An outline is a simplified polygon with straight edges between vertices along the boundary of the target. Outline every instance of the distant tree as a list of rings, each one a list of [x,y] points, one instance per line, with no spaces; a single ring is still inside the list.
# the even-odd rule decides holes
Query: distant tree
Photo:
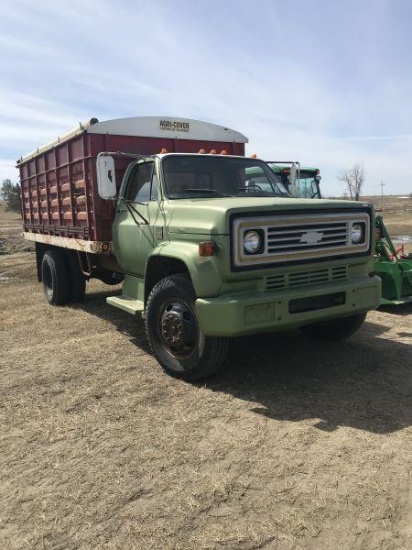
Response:
[[[21,213],[21,189],[19,184],[13,184],[10,179],[5,179],[2,183],[0,190],[0,197],[7,202],[6,211],[13,211]]]
[[[345,169],[337,178],[344,183],[349,194],[352,200],[359,201],[361,193],[365,178],[364,173],[364,167],[360,164],[356,164],[350,169]]]

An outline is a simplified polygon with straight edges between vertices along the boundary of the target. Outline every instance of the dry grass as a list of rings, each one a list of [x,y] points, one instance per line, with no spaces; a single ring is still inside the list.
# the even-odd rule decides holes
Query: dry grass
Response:
[[[401,198],[388,196],[390,197],[379,198],[373,197],[365,197],[365,200],[368,200],[373,203],[378,214],[382,215],[390,235],[394,239],[400,236],[408,236],[411,240],[411,242],[405,244],[405,252],[412,252],[412,200],[412,196]]]
[[[47,305],[35,277],[33,253],[23,252],[0,256],[0,350],[0,549],[83,549],[191,549],[340,550],[412,549],[412,491],[411,468],[412,436],[412,307],[372,312],[364,328],[347,343],[320,346],[294,333],[234,340],[227,367],[205,385],[191,385],[167,377],[149,354],[141,322],[105,304],[106,286],[93,282],[81,307],[54,308]]]

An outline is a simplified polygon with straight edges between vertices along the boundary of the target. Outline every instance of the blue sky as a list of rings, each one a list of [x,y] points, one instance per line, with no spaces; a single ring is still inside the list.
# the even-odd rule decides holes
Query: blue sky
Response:
[[[103,120],[132,116],[164,115],[194,118],[228,126],[249,136],[247,152],[271,160],[291,159],[321,168],[324,194],[343,194],[344,186],[336,179],[340,172],[362,162],[366,177],[364,193],[380,195],[382,180],[386,194],[408,194],[412,192],[412,3],[408,0],[210,0],[203,2],[180,0],[81,0],[59,1],[3,0],[0,7],[0,181],[7,178],[17,181],[16,159],[93,117]]]

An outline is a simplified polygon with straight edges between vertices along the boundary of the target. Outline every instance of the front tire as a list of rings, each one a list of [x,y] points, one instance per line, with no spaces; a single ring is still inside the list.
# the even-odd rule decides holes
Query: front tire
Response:
[[[347,317],[323,321],[300,327],[300,331],[307,336],[313,339],[321,341],[337,341],[345,339],[353,335],[363,324],[366,317],[366,313],[362,313]]]
[[[164,278],[155,285],[148,298],[145,319],[146,333],[153,353],[164,370],[171,375],[189,381],[194,381],[204,379],[212,375],[223,363],[226,357],[228,349],[228,340],[224,338],[210,337],[204,335],[201,331],[197,320],[194,306],[196,297],[194,289],[189,276],[185,274],[178,274]]]
[[[44,255],[42,260],[41,271],[43,286],[47,301],[52,305],[62,306],[68,303],[70,296],[70,292],[68,272],[68,267],[63,253],[57,250],[49,250]]]

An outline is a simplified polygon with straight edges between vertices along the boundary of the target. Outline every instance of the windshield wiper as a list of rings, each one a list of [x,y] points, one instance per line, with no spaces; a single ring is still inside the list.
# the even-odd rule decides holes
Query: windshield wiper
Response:
[[[264,191],[264,190],[251,187],[239,187],[238,190],[240,192],[235,195],[238,196],[259,197],[273,197],[280,196],[282,195],[278,195],[273,192]]]
[[[234,195],[227,194],[222,192],[218,190],[205,188],[206,189],[196,188],[189,188],[184,190],[184,192],[207,193],[205,194],[216,194],[217,196],[226,197],[231,197]]]

